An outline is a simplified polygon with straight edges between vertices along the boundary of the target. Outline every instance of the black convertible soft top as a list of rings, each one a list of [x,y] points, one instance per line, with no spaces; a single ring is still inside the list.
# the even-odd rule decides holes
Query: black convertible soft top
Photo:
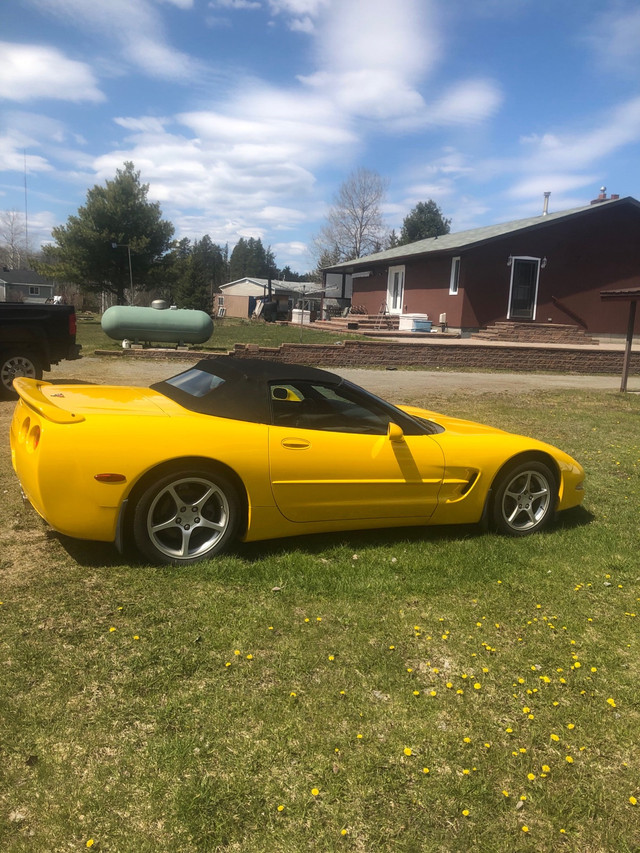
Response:
[[[271,383],[285,383],[303,380],[320,382],[339,386],[344,380],[336,374],[316,368],[257,359],[218,356],[202,360],[192,367],[168,379],[150,386],[154,390],[173,400],[185,408],[203,414],[257,423],[270,423],[270,400],[269,387]]]

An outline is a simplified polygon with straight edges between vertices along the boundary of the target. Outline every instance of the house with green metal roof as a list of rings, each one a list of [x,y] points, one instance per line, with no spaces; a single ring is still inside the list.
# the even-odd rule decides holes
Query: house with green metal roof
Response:
[[[640,202],[633,198],[605,197],[582,207],[426,239],[323,269],[326,294],[351,299],[351,304],[366,314],[428,315],[434,325],[445,322],[449,328],[475,332],[501,321],[574,325],[594,334],[625,334],[625,319],[612,303],[601,300],[601,291],[640,286]]]

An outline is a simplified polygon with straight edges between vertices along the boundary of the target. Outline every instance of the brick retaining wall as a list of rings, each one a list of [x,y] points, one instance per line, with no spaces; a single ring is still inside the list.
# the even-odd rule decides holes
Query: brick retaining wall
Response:
[[[440,368],[465,369],[472,368],[518,372],[551,372],[585,374],[622,374],[623,350],[588,349],[584,347],[553,348],[532,346],[490,346],[448,343],[408,344],[397,342],[367,341],[346,341],[338,344],[301,344],[285,343],[276,348],[262,347],[251,344],[236,344],[232,355],[237,358],[262,358],[278,361],[335,368],[392,366],[421,368],[426,370]],[[640,352],[632,352],[629,373],[640,376]]]

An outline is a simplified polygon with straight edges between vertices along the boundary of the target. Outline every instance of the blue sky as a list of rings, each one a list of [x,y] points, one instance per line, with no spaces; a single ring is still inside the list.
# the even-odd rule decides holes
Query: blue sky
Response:
[[[25,163],[30,243],[38,245],[84,203],[88,189],[112,177],[125,161],[132,160],[179,237],[209,237],[231,248],[240,237],[259,237],[274,250],[278,264],[303,272],[315,265],[309,248],[342,181],[359,165],[377,171],[389,181],[384,220],[397,231],[415,203],[434,198],[456,231],[538,214],[549,190],[551,212],[587,204],[604,184],[609,192],[640,197],[640,3],[632,0],[4,0],[0,16],[0,211],[25,211]]]

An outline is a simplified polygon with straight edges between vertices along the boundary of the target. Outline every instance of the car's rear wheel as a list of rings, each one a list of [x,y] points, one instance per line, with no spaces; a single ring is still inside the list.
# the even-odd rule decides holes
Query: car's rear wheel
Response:
[[[18,395],[13,388],[13,380],[18,377],[24,377],[38,379],[42,379],[42,366],[36,357],[25,351],[14,351],[8,350],[0,354],[0,396],[4,399],[16,399]]]
[[[184,469],[165,474],[150,484],[142,494],[134,508],[133,531],[135,544],[141,553],[155,563],[174,565],[185,565],[209,558],[221,552],[233,538],[237,530],[240,514],[240,502],[235,488],[225,476],[214,470]]]
[[[498,530],[512,536],[524,536],[538,531],[547,526],[554,516],[557,496],[557,488],[556,479],[551,469],[545,463],[532,459],[510,468],[501,475],[494,489],[493,506],[493,520]]]

